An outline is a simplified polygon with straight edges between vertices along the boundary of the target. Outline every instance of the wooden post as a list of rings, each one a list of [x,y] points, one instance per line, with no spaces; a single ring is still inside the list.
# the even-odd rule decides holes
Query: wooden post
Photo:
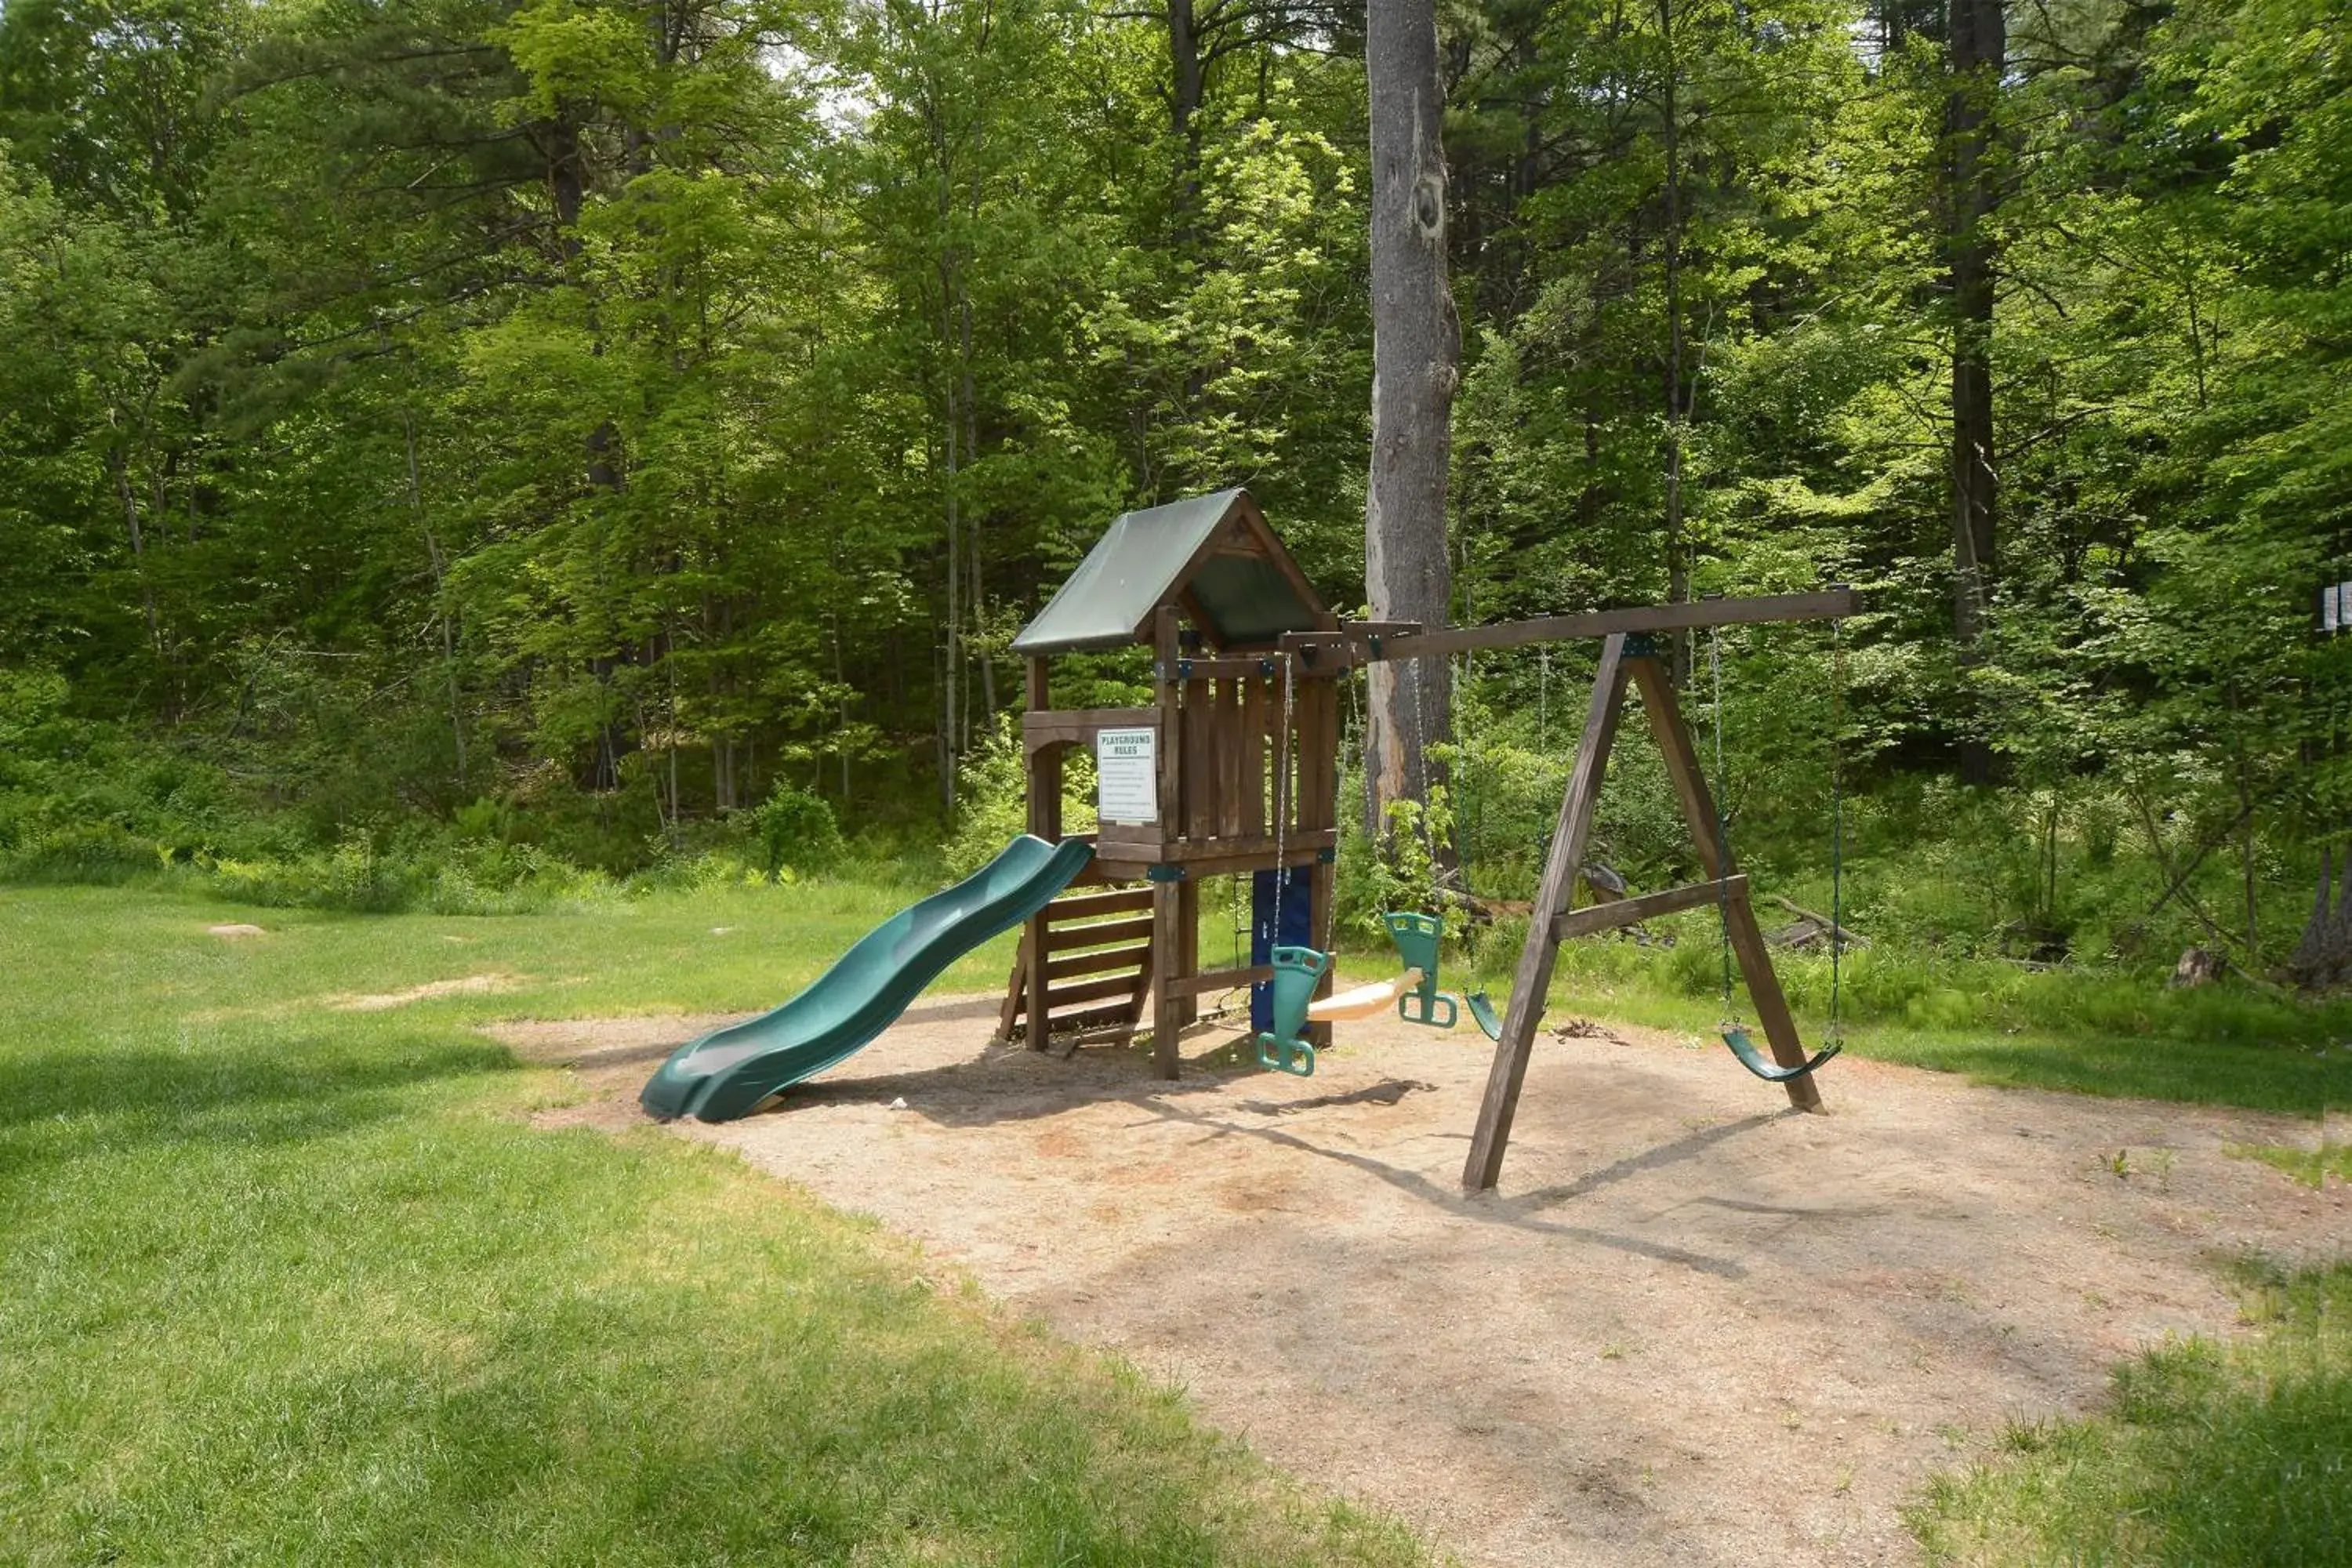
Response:
[[[1163,864],[1172,864],[1171,850],[1183,831],[1185,805],[1181,795],[1181,682],[1176,674],[1180,654],[1177,609],[1164,605],[1156,612],[1153,647],[1158,666],[1156,700],[1159,712],[1156,761],[1159,823]],[[1153,884],[1153,956],[1155,966],[1153,1045],[1155,1072],[1164,1079],[1177,1079],[1181,1061],[1179,1034],[1183,1021],[1182,1002],[1170,983],[1191,977],[1182,962],[1181,918],[1185,904],[1180,882],[1162,881]]]
[[[1737,868],[1720,835],[1717,809],[1666,668],[1654,658],[1643,658],[1627,661],[1706,873],[1712,880],[1732,877]],[[1721,900],[1726,932],[1776,1063],[1784,1068],[1803,1066],[1807,1058],[1751,907],[1744,878]],[[1783,1080],[1790,1103],[1801,1110],[1819,1110],[1822,1104],[1811,1074]]]
[[[1062,831],[1063,747],[1052,744],[1029,753],[1027,772],[1027,832],[1051,842],[1059,842]],[[1024,1039],[1030,1049],[1045,1049],[1048,1044],[1046,964],[1050,915],[1043,910],[1027,922],[1024,944],[1027,1016]],[[1027,711],[1043,713],[1050,708],[1048,668],[1045,658],[1032,657],[1026,660],[1025,692]]]
[[[1628,680],[1622,633],[1604,639],[1591,702],[1524,944],[1463,1179],[1465,1189],[1479,1193],[1496,1186],[1557,955],[1553,921],[1570,908]]]
[[[1189,877],[1176,885],[1177,900],[1178,952],[1175,971],[1187,978],[1200,973],[1199,943],[1199,883]],[[1189,1025],[1198,1020],[1200,1005],[1198,993],[1188,991],[1177,999],[1180,1024]]]
[[[1318,831],[1338,827],[1339,715],[1337,680],[1320,678],[1307,684],[1313,697],[1301,710],[1314,718],[1302,736],[1302,790],[1308,805],[1301,824]],[[1309,875],[1310,945],[1319,952],[1332,952],[1335,881],[1335,864],[1318,858]],[[1314,992],[1315,1000],[1326,999],[1335,993],[1337,967],[1328,965]],[[1311,1025],[1308,1040],[1318,1051],[1330,1046],[1332,1031],[1328,1022]]]

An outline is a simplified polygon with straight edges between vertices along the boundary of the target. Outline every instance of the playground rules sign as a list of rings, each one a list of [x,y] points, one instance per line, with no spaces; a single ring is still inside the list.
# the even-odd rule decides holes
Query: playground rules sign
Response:
[[[1098,772],[1097,815],[1104,823],[1149,824],[1157,822],[1155,731],[1152,728],[1106,729],[1097,732],[1096,751]]]

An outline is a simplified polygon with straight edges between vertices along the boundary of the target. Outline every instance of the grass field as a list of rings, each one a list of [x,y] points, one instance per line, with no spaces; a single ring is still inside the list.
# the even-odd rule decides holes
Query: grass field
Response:
[[[595,917],[347,918],[94,889],[8,891],[0,914],[0,1211],[9,1215],[0,1275],[0,1560],[23,1563],[1416,1563],[1425,1554],[1402,1531],[1306,1494],[1192,1422],[1173,1394],[1003,1319],[891,1238],[677,1139],[533,1131],[522,1114],[562,1091],[558,1075],[520,1068],[472,1028],[484,1016],[749,1007],[780,998],[885,911],[895,895],[860,889],[802,889],[664,900]],[[333,1011],[327,999],[488,973],[515,977],[511,994],[448,995],[376,1012]],[[246,918],[270,928],[265,938],[223,942],[205,924]],[[1001,976],[999,952],[971,960],[952,982]]]
[[[2289,1278],[2252,1267],[2242,1271],[2247,1319],[2263,1330],[2252,1342],[2225,1348],[2200,1338],[2152,1349],[2117,1372],[2112,1413],[2095,1420],[2018,1425],[2008,1435],[2004,1457],[1935,1484],[1913,1521],[1933,1562],[1952,1563],[2187,1564],[2253,1568],[2331,1568],[2347,1561],[2352,1540],[2352,1262]]]
[[[580,913],[477,918],[250,910],[179,893],[75,888],[0,892],[0,1210],[9,1215],[0,1285],[0,1562],[90,1563],[1410,1563],[1428,1554],[1404,1530],[1307,1493],[1192,1423],[1176,1396],[992,1311],[908,1247],[712,1153],[662,1135],[534,1131],[526,1113],[565,1094],[562,1075],[519,1067],[475,1027],[489,1018],[751,1010],[791,994],[910,892],[825,883],[649,897]],[[2122,1372],[2116,1414],[2089,1423],[2020,1428],[2003,1461],[1939,1485],[1913,1522],[1936,1553],[1961,1562],[2294,1562],[2313,1540],[2348,1538],[2343,1454],[2352,1435],[2352,1268],[2249,1282],[2251,1310],[2269,1331],[2252,1349],[2172,1346]],[[1853,1050],[2006,1083],[2321,1113],[2352,1101],[2352,1054],[2247,1013],[2206,1038],[2180,1005],[2136,1030],[2127,996],[2067,1001],[2053,987],[2021,1016],[2073,1006],[2106,1027],[1976,1030],[1867,1019],[1848,1031]],[[1553,1007],[1704,1031],[1721,1008],[1617,953],[1570,949]],[[1011,951],[1004,938],[960,963],[944,988],[999,985]],[[497,986],[352,1012],[347,1000],[484,975]],[[2307,1161],[2306,1180],[2343,1179],[2341,1146]],[[267,936],[224,942],[207,924],[256,921]]]

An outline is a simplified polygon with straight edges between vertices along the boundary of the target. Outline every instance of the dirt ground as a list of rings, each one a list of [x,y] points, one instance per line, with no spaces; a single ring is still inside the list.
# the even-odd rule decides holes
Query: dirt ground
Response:
[[[1143,1056],[1091,1048],[1068,1058],[992,1047],[993,999],[925,1005],[862,1053],[750,1120],[678,1132],[728,1147],[839,1206],[870,1212],[1069,1338],[1109,1347],[1185,1389],[1210,1419],[1300,1476],[1403,1516],[1471,1565],[1871,1563],[1916,1560],[1899,1512],[1932,1474],[1982,1451],[2008,1421],[2095,1408],[2118,1360],[2169,1333],[2232,1331],[2237,1308],[2220,1264],[2248,1250],[2294,1261],[2352,1250],[2352,1203],[2223,1152],[2225,1143],[2313,1140],[2312,1125],[2253,1114],[1975,1088],[1951,1077],[1843,1058],[1822,1072],[1826,1115],[1799,1115],[1712,1043],[1631,1028],[1538,1039],[1498,1194],[1465,1199],[1457,1184],[1491,1052],[1483,1036],[1382,1022],[1348,1026],[1311,1080],[1234,1066],[1228,1029],[1202,1029],[1179,1082],[1155,1081]],[[638,1118],[634,1091],[672,1045],[722,1020],[667,1018],[508,1025],[496,1032],[527,1057],[572,1062],[595,1094],[550,1120],[620,1126]]]

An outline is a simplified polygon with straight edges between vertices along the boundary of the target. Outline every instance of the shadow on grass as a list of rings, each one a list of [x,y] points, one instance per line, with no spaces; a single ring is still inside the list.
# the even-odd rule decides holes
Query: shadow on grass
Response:
[[[0,1171],[72,1159],[87,1152],[121,1152],[125,1147],[224,1143],[279,1144],[331,1136],[402,1114],[405,1092],[427,1082],[501,1072],[510,1066],[503,1053],[487,1043],[425,1035],[328,1041],[296,1034],[248,1044],[181,1050],[106,1044],[14,1054],[0,1059]]]

